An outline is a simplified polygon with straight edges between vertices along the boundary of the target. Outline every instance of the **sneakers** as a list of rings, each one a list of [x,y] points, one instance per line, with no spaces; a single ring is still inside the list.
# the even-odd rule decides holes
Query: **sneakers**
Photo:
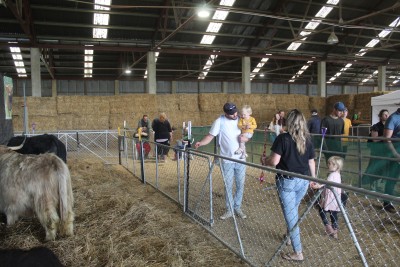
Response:
[[[232,211],[231,213],[230,211],[225,213],[219,218],[222,220],[228,219],[229,218],[233,216]],[[239,217],[243,219],[247,218],[247,216],[239,209],[240,210],[235,210],[235,214]]]
[[[247,216],[239,209],[237,210],[235,210],[235,214],[239,217],[243,219],[247,218]]]
[[[239,155],[237,154],[242,154],[245,152],[240,148],[236,150],[235,153],[235,154]]]
[[[227,219],[233,216],[234,215],[230,212],[227,212],[221,216],[220,219],[223,220]]]
[[[325,225],[325,230],[326,234],[336,239],[338,238],[337,229],[335,229],[330,225]]]
[[[299,253],[293,252],[295,253],[281,254],[281,255],[283,259],[290,261],[298,261],[296,262],[304,261],[304,257],[302,253],[303,252],[297,252]]]
[[[338,239],[338,229],[333,228],[334,233],[332,234],[334,235],[330,235],[335,239]]]

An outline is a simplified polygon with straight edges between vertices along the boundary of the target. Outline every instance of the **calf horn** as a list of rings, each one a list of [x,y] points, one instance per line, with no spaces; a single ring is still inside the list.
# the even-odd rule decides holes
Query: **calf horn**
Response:
[[[8,147],[10,149],[16,151],[14,150],[18,150],[22,148],[24,144],[25,143],[22,144],[18,146]]]

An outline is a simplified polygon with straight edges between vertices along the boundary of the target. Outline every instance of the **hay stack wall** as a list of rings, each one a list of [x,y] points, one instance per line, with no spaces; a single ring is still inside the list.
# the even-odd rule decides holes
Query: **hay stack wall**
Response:
[[[137,123],[144,113],[152,119],[156,118],[160,112],[165,112],[171,122],[177,129],[181,129],[183,121],[191,120],[193,125],[210,125],[217,116],[222,113],[222,105],[228,101],[234,102],[239,108],[247,103],[253,110],[253,115],[257,120],[260,129],[269,124],[275,112],[281,109],[287,111],[294,108],[298,108],[304,112],[307,118],[310,116],[309,110],[316,108],[322,117],[330,113],[335,102],[342,101],[349,109],[350,115],[359,110],[363,113],[365,119],[370,119],[371,112],[370,98],[383,93],[370,93],[354,95],[342,95],[332,96],[327,98],[301,95],[263,94],[226,94],[162,94],[158,95],[142,94],[131,94],[111,96],[69,96],[47,97],[27,97],[27,104],[29,116],[28,124],[30,128],[34,122],[38,131],[79,130],[95,130],[116,129],[123,126],[125,120],[129,128],[136,128]],[[14,97],[13,122],[15,131],[23,131],[23,97]]]

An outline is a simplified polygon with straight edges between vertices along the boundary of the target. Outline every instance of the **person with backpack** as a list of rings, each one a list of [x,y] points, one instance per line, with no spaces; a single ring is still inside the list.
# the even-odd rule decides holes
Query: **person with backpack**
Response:
[[[234,153],[239,149],[239,142],[248,142],[248,138],[241,134],[241,131],[238,127],[238,119],[237,108],[235,104],[228,102],[223,107],[224,114],[219,117],[214,121],[208,134],[203,137],[201,141],[195,143],[195,148],[209,144],[213,139],[213,138],[218,136],[218,139],[220,147],[220,155],[226,157],[238,160],[245,161],[245,158],[241,159],[241,154]],[[243,212],[241,208],[244,190],[245,181],[246,165],[225,159],[222,159],[220,165],[223,174],[225,185],[225,198],[226,212],[219,218],[223,220],[233,217],[234,214],[243,219],[247,217]],[[234,195],[232,194],[234,181],[236,186],[236,191]],[[233,211],[231,208],[232,205]]]

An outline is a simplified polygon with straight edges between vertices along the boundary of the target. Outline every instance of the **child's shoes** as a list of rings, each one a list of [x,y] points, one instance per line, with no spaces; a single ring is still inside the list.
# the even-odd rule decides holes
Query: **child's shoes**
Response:
[[[338,239],[338,229],[333,228],[334,233],[332,234],[334,235],[330,235],[335,239]]]
[[[237,154],[243,154],[243,150],[240,148],[236,150],[235,153],[235,154],[239,155]]]
[[[327,224],[329,225],[325,225],[325,230],[326,234],[330,236],[334,234],[334,231],[331,225]]]

